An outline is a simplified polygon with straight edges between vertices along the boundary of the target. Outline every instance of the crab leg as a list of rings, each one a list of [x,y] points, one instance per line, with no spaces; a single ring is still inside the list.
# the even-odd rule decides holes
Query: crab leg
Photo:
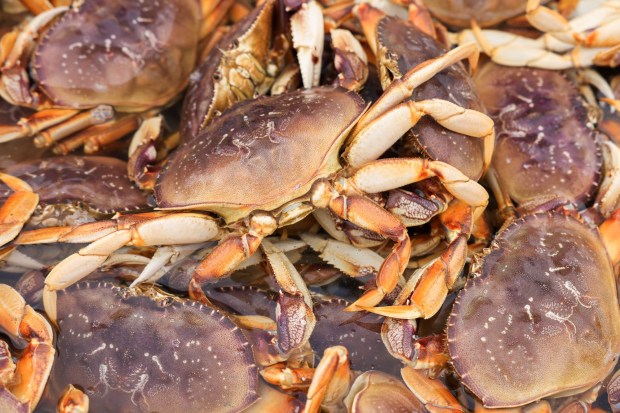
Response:
[[[470,65],[475,66],[478,59],[478,49],[476,43],[468,43],[460,46],[452,50],[437,58],[425,62],[412,69],[399,79],[394,80],[381,96],[362,117],[352,131],[352,136],[356,136],[361,130],[367,127],[369,123],[392,108],[411,96],[413,90],[443,70],[456,63],[466,58],[470,60]]]
[[[437,177],[445,188],[456,198],[474,207],[474,213],[475,219],[482,213],[488,202],[488,193],[480,184],[470,179],[451,165],[438,161],[431,161],[419,158],[386,158],[367,163],[354,172],[348,181],[353,187],[365,193],[378,193],[402,187],[430,177]]]
[[[588,46],[614,46],[620,41],[620,32],[618,28],[620,24],[620,1],[612,0],[606,2],[587,13],[574,19],[569,22],[560,14],[540,4],[540,0],[528,0],[526,8],[526,17],[529,23],[540,31],[548,33],[566,43],[581,44]]]
[[[62,395],[57,405],[59,413],[88,413],[89,409],[89,397],[79,389],[70,384],[63,390]]]
[[[282,291],[278,300],[276,311],[276,316],[278,336],[278,348],[285,354],[302,347],[307,343],[314,328],[316,321],[313,311],[312,299],[305,283],[295,268],[287,257],[267,240],[263,240],[262,247],[269,265]]]
[[[615,209],[620,206],[620,148],[615,144],[611,142],[602,142],[602,148],[604,163],[604,176],[597,195],[596,201],[599,205],[602,214],[606,217]]]
[[[477,111],[463,108],[449,101],[438,99],[431,99],[419,101],[409,101],[396,105],[371,121],[363,128],[357,132],[344,154],[345,159],[353,167],[358,167],[367,162],[377,159],[409,130],[415,126],[422,116],[427,115],[446,128],[458,133],[487,140],[494,137],[493,121],[486,115]]]
[[[347,243],[315,235],[308,233],[304,233],[299,236],[315,251],[320,253],[320,258],[350,276],[356,277],[376,273],[381,266],[384,259],[377,253],[369,249],[359,248]]]
[[[163,213],[145,213],[147,214],[122,215],[115,220],[98,222],[79,226],[67,232],[66,228],[62,228],[57,239],[61,242],[90,242],[92,243],[65,259],[55,266],[46,278],[43,298],[46,311],[52,321],[56,321],[56,306],[55,291],[65,288],[75,283],[97,269],[117,250],[127,245],[143,246],[160,245],[176,245],[200,243],[209,241],[217,237],[220,233],[218,226],[214,219],[204,214],[184,213],[167,214]]]
[[[448,210],[440,215],[443,225],[447,230],[450,243],[446,251],[424,268],[419,280],[406,305],[400,305],[370,308],[365,310],[388,317],[409,319],[422,318],[430,318],[439,311],[450,289],[456,281],[465,263],[467,255],[467,243],[473,223],[472,209],[467,205],[458,201],[453,201]]]
[[[4,173],[0,173],[0,180],[15,192],[11,194],[5,203],[0,209],[0,247],[9,242],[17,236],[21,230],[23,226],[28,220],[38,204],[39,198],[37,194],[33,192],[31,187],[27,183],[20,179]]]
[[[490,30],[481,30],[475,23],[472,28],[473,39],[477,42],[481,49],[486,54],[496,63],[508,66],[522,66],[558,70],[591,66],[595,64],[600,64],[602,60],[611,60],[605,56],[612,54],[618,47],[607,48],[603,47],[597,48],[588,48],[562,43],[555,44],[544,41],[544,37],[535,40],[518,36],[513,34]],[[460,39],[466,38],[470,40],[469,32],[460,35]],[[565,52],[563,55],[555,52]]]
[[[326,349],[320,362],[316,369],[307,394],[307,401],[304,409],[304,413],[318,413],[322,407],[326,410],[331,411],[330,407],[338,408],[349,391],[351,380],[350,363],[347,349],[342,346],[334,346]]]
[[[366,197],[358,195],[341,195],[334,191],[328,183],[320,182],[313,188],[312,201],[315,206],[321,208],[327,208],[338,217],[347,220],[360,227],[369,230],[394,241],[394,247],[383,263],[377,275],[376,283],[377,287],[368,291],[347,309],[351,311],[359,311],[362,306],[375,306],[383,299],[385,295],[394,289],[407,264],[410,256],[411,244],[406,228],[403,223],[399,221],[397,217]]]

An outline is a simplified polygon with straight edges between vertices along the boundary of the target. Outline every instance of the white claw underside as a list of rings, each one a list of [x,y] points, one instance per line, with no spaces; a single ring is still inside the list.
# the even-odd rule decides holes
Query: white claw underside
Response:
[[[302,77],[304,88],[311,88],[319,85],[321,68],[321,64],[324,42],[324,29],[323,14],[320,6],[313,0],[308,3],[304,4],[301,9],[294,14],[291,18],[291,26],[293,45],[296,50]]]

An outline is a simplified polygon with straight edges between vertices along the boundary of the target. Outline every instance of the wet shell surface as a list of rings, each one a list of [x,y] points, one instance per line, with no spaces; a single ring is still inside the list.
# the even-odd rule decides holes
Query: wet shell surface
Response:
[[[125,162],[114,158],[90,156],[65,156],[38,160],[25,161],[8,167],[4,172],[22,179],[30,185],[35,193],[39,195],[40,203],[48,205],[78,202],[82,203],[92,210],[99,213],[108,214],[120,211],[136,210],[146,208],[147,204],[146,196],[132,184],[127,175]],[[13,191],[2,185],[0,189],[0,204],[4,202]]]
[[[59,315],[58,357],[52,373],[50,384],[55,391],[60,391],[69,383],[81,386],[89,397],[91,412],[186,412],[201,411],[234,412],[242,410],[258,398],[256,390],[258,375],[250,345],[239,328],[221,313],[194,302],[163,296],[136,295],[135,290],[117,287],[101,282],[84,282],[59,293]]]
[[[597,233],[577,219],[557,213],[540,213],[526,216],[512,224],[498,235],[489,253],[484,257],[479,275],[471,279],[459,294],[448,322],[448,345],[455,369],[466,386],[480,398],[486,407],[509,407],[522,405],[551,395],[577,393],[601,381],[612,370],[620,351],[620,316],[614,273],[603,244]]]

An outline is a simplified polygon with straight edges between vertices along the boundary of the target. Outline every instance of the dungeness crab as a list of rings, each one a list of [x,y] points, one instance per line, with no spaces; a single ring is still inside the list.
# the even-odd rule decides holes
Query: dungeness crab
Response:
[[[137,128],[141,117],[149,117],[148,110],[165,106],[183,90],[197,61],[199,41],[217,21],[222,8],[226,9],[232,3],[204,0],[144,1],[106,1],[87,0],[74,2],[71,7],[57,7],[43,12],[32,19],[25,26],[5,35],[1,41],[7,52],[0,56],[0,95],[12,104],[31,107],[40,111],[15,125],[0,127],[0,142],[27,136],[35,136],[35,144],[47,146],[76,132],[90,128],[79,136],[81,144],[91,138],[93,147],[119,138]],[[122,112],[133,112],[116,120],[113,107]],[[103,129],[93,126],[113,120]],[[209,18],[202,18],[203,14],[210,14]]]
[[[459,294],[448,322],[448,346],[454,367],[465,385],[480,398],[486,407],[507,407],[518,406],[546,397],[580,393],[602,381],[612,370],[620,354],[620,313],[614,267],[620,260],[620,245],[617,236],[620,230],[620,209],[595,230],[567,213],[547,212],[528,214],[515,221],[499,233],[475,274]]]
[[[317,88],[238,103],[215,120],[192,140],[183,144],[172,156],[157,180],[155,194],[160,211],[146,214],[122,215],[116,219],[58,231],[58,238],[71,242],[94,242],[55,267],[46,280],[46,309],[53,320],[56,315],[55,292],[77,281],[101,265],[112,252],[126,245],[171,245],[195,243],[218,239],[223,240],[194,272],[190,290],[195,298],[202,296],[201,285],[230,273],[238,264],[257,250],[264,238],[279,228],[299,221],[317,208],[328,208],[337,216],[394,241],[394,247],[379,270],[376,287],[370,290],[355,303],[361,306],[375,306],[395,286],[409,259],[411,245],[405,226],[393,215],[365,196],[370,193],[388,191],[435,175],[452,195],[477,209],[484,209],[489,197],[482,187],[448,164],[419,158],[405,158],[372,160],[355,169],[340,165],[339,156],[343,146],[364,156],[379,140],[401,135],[412,127],[421,116],[429,115],[449,129],[481,138],[488,135],[491,122],[487,115],[438,99],[402,102],[414,88],[448,66],[472,54],[475,44],[455,49],[412,70],[390,86],[376,103],[364,115],[364,103],[358,95],[341,88]],[[263,243],[263,249],[282,289],[278,317],[279,346],[284,353],[306,343],[314,324],[311,299],[298,273],[279,251],[269,244]],[[183,212],[188,210],[216,212],[227,224],[224,228],[215,218],[202,212]]]

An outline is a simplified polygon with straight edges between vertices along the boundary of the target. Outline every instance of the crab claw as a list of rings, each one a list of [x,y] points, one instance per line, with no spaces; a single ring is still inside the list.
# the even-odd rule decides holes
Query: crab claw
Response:
[[[70,384],[64,391],[58,403],[58,413],[88,413],[89,409],[89,397],[83,392],[79,389]]]
[[[322,405],[327,410],[331,411],[330,407],[338,407],[349,391],[351,376],[348,350],[342,346],[328,347],[324,352],[324,355],[316,369],[312,382],[308,391],[307,402],[303,413],[319,412]]]
[[[0,180],[12,189],[14,192],[0,208],[0,247],[9,242],[17,236],[21,230],[23,226],[28,220],[38,204],[39,199],[38,195],[33,192],[31,187],[27,183],[20,179],[4,173],[0,173]]]
[[[304,88],[309,88],[318,86],[320,78],[322,56],[324,43],[324,26],[322,8],[313,0],[302,5],[301,9],[294,14],[291,18],[291,25],[293,45],[297,52]]]
[[[8,285],[0,284],[0,326],[9,336],[18,347],[25,347],[12,372],[9,367],[3,368],[4,384],[7,390],[0,391],[0,407],[11,406],[11,410],[7,407],[1,411],[33,411],[41,396],[47,381],[54,360],[53,333],[50,325],[43,316],[34,311],[16,291]],[[15,401],[10,401],[12,396]]]

